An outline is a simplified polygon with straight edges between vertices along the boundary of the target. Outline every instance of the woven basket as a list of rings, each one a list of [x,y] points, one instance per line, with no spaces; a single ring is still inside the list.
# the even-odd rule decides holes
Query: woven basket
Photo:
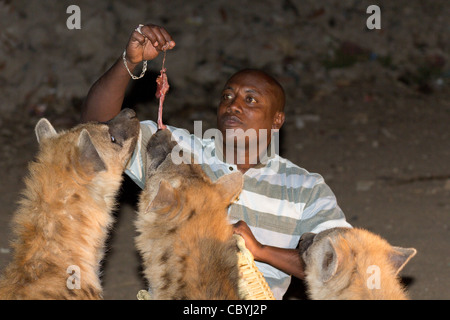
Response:
[[[257,267],[254,261],[254,258],[251,252],[246,248],[244,239],[240,236],[235,234],[234,236],[236,240],[237,246],[239,248],[238,257],[238,264],[240,276],[238,285],[239,297],[244,300],[275,300],[273,294],[264,277]],[[147,290],[140,290],[137,295],[138,300],[151,300],[151,296]]]
[[[244,239],[240,236],[235,234],[237,245],[239,249],[238,256],[238,265],[240,272],[240,279],[238,285],[240,298],[244,300],[275,300],[273,294],[264,277],[257,267],[254,261],[254,258],[251,252],[246,248]]]

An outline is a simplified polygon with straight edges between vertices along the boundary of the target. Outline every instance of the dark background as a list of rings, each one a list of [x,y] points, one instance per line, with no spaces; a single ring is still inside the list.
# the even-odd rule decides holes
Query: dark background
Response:
[[[449,223],[450,219],[450,140],[448,127],[450,120],[450,37],[450,4],[448,0],[410,1],[316,1],[311,0],[223,1],[74,1],[0,0],[0,232],[0,269],[11,259],[9,224],[18,199],[27,163],[38,149],[33,129],[39,118],[47,117],[57,129],[69,128],[78,123],[81,105],[92,83],[120,57],[132,31],[140,23],[162,24],[172,35],[178,46],[167,54],[166,65],[171,88],[165,102],[164,119],[166,123],[193,131],[193,120],[202,120],[204,130],[215,126],[215,112],[220,92],[228,77],[237,70],[249,67],[263,69],[277,78],[287,92],[286,121],[281,133],[281,154],[308,171],[321,173],[337,196],[338,202],[352,225],[365,228],[381,235],[394,245],[417,248],[418,253],[401,273],[413,299],[449,299],[450,261]],[[139,189],[126,178],[104,268],[105,298],[110,299],[135,299],[136,292],[146,286],[140,275],[139,258],[133,246],[135,201]],[[156,119],[155,79],[161,65],[161,56],[149,63],[149,70],[144,78],[131,83],[125,105],[136,110],[140,119]],[[371,3],[381,7],[381,30],[368,30],[366,9]],[[77,4],[81,10],[81,30],[69,30],[66,25],[68,5]],[[286,297],[304,298],[301,281],[295,280]]]

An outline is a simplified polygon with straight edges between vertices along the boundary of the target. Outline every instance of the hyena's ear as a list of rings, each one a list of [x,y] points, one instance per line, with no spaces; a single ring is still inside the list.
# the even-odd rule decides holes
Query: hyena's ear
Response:
[[[101,158],[96,149],[87,130],[83,129],[80,134],[78,141],[78,146],[80,153],[80,162],[83,167],[87,169],[91,169],[95,172],[99,172],[105,170],[106,170],[106,166],[104,162]]]
[[[162,213],[161,209],[167,208],[171,208],[178,204],[179,201],[177,192],[172,186],[169,182],[163,179],[160,182],[157,194],[152,201],[150,207],[151,211],[156,212],[160,212]],[[167,210],[164,210],[164,213],[167,213]]]
[[[233,173],[225,175],[221,177],[216,181],[216,185],[220,187],[222,196],[226,203],[230,203],[234,201],[238,197],[241,192],[243,185],[242,173],[238,172],[233,172]]]
[[[338,255],[336,250],[332,242],[331,238],[327,237],[324,242],[324,244],[321,249],[319,253],[319,260],[321,271],[321,279],[324,283],[328,281],[336,274],[338,267]]]
[[[412,258],[416,255],[417,251],[415,248],[407,248],[397,247],[393,246],[393,250],[389,255],[389,260],[394,267],[396,271],[395,274],[397,275],[409,261]]]
[[[35,127],[35,133],[37,137],[38,143],[41,143],[44,139],[52,137],[57,135],[57,132],[48,120],[44,118],[43,118],[38,121],[38,122]]]

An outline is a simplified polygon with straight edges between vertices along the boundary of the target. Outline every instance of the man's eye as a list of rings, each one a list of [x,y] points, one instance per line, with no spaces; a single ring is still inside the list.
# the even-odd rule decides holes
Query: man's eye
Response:
[[[226,93],[222,95],[222,100],[228,100],[232,98],[232,96],[233,95]]]
[[[248,103],[256,103],[257,102],[255,98],[254,100],[254,98],[249,96],[249,97],[246,98]]]

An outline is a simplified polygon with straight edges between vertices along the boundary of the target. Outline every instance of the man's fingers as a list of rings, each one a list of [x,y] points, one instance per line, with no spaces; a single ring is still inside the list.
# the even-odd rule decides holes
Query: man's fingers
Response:
[[[149,39],[154,47],[161,51],[164,49],[172,49],[175,45],[175,43],[169,33],[163,28],[158,26],[152,25],[147,25],[140,28],[143,35]]]
[[[140,33],[136,30],[132,33],[131,37],[131,41],[132,40],[139,42],[142,45],[144,45],[145,41],[145,36]]]
[[[160,28],[156,28],[153,30],[157,39],[158,44],[157,45],[158,49],[161,50],[162,50],[163,46],[165,46],[166,42],[167,42],[165,38],[161,32],[161,30]]]
[[[150,40],[152,44],[156,47],[157,45],[157,38],[154,32],[153,33],[153,28],[154,26],[151,27],[147,25],[142,27],[141,26],[141,31],[144,36]]]
[[[175,42],[169,33],[163,28],[160,29],[161,33],[164,37],[166,41],[166,45],[165,43],[166,49],[173,49],[174,45],[175,47]]]

